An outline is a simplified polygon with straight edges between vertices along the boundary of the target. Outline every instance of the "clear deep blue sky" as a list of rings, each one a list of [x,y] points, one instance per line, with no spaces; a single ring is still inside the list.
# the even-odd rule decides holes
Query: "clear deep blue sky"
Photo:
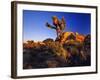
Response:
[[[56,37],[56,31],[52,29],[50,29],[45,26],[46,22],[50,23],[51,25],[52,23],[52,16],[57,16],[60,20],[64,15],[65,20],[67,25],[66,26],[65,31],[77,32],[84,35],[89,34],[90,34],[91,30],[90,32],[91,28],[90,30],[91,24],[91,15],[87,13],[78,13],[62,12],[55,12],[39,11],[27,10],[23,10],[23,29],[24,41],[31,40],[38,41],[42,41],[48,38],[50,38],[55,39]]]

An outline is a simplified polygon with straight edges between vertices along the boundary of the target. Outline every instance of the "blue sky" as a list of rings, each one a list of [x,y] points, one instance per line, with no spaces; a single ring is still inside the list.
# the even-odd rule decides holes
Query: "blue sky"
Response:
[[[55,39],[57,35],[56,36],[56,31],[52,29],[50,29],[45,26],[46,22],[47,22],[51,24],[52,24],[52,16],[56,16],[60,19],[64,16],[66,22],[66,26],[65,31],[78,32],[78,33],[86,35],[86,34],[90,34],[91,30],[90,32],[91,28],[90,30],[91,24],[91,15],[87,13],[78,13],[62,12],[53,12],[49,11],[51,12],[45,11],[39,11],[27,10],[23,10],[23,35],[24,41],[31,40],[38,41],[42,41],[48,38],[50,38]]]

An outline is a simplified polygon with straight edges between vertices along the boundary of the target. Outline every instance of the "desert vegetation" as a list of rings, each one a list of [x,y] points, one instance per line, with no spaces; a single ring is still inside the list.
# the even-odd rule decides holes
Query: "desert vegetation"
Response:
[[[54,40],[50,38],[46,39],[43,41],[39,42],[35,42],[32,40],[28,41],[25,43],[23,43],[23,69],[27,69],[44,68],[49,68],[66,67],[83,66],[88,66],[92,64],[90,64],[91,62],[91,38],[90,34],[84,36],[84,35],[77,34],[70,32],[72,33],[70,33],[66,32],[68,33],[63,33],[58,40],[58,38],[55,39],[57,40]]]

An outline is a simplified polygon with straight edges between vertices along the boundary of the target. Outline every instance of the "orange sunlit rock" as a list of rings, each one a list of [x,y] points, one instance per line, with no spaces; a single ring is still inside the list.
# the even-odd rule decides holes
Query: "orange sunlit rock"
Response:
[[[76,41],[83,42],[85,38],[85,36],[79,34],[77,35],[76,36]]]

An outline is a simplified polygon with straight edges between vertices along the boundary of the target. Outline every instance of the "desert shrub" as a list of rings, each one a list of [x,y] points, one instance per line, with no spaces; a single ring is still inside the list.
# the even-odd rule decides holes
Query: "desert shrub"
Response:
[[[58,56],[62,57],[66,59],[67,57],[67,51],[63,48],[62,44],[61,44],[58,42],[48,42],[46,45],[50,48],[55,55]]]
[[[86,59],[88,58],[85,51],[84,52],[84,47],[83,43],[77,41],[71,40],[73,41],[68,41],[67,43],[63,44],[64,49],[68,51],[70,55],[68,59],[68,64],[71,66],[86,65],[89,64],[86,62],[90,62]]]
[[[84,40],[84,44],[83,42],[84,46],[84,49],[89,52],[91,48],[91,36],[89,35],[87,35]]]
[[[58,66],[60,64],[55,60],[47,60],[46,63],[49,68],[53,68]]]
[[[79,55],[79,53],[78,49],[74,46],[72,47],[70,47],[70,49],[71,55],[76,56],[74,55]]]
[[[44,39],[43,43],[54,42],[54,40],[50,38],[49,38],[45,40]]]
[[[34,41],[32,40],[28,40],[27,43],[30,44],[34,43]]]

